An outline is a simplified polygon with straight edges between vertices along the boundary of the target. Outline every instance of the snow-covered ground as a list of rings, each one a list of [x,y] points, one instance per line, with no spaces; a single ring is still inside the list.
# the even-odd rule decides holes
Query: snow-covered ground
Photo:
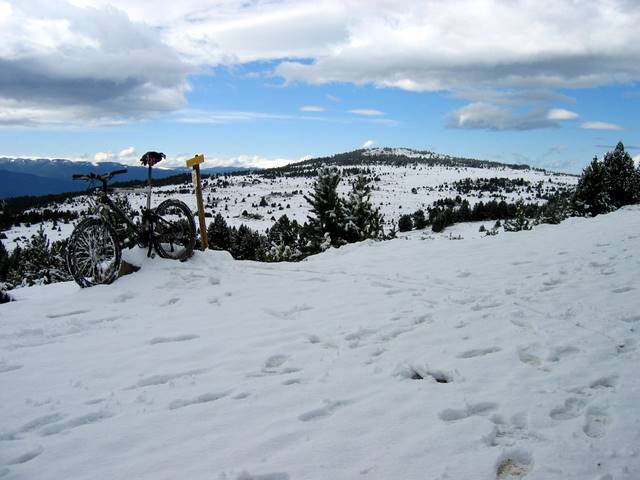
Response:
[[[577,176],[553,174],[535,170],[516,170],[508,168],[481,168],[414,165],[402,166],[370,165],[371,176],[380,179],[373,183],[372,202],[384,214],[388,229],[392,220],[397,222],[400,215],[429,207],[438,199],[457,196],[458,192],[450,187],[453,182],[463,179],[492,178],[524,179],[532,185],[542,182],[544,193],[551,193],[553,189],[571,187],[577,183]],[[270,227],[283,214],[304,224],[309,213],[308,204],[304,198],[312,189],[313,178],[291,177],[270,179],[260,175],[238,175],[218,180],[206,180],[203,192],[207,212],[212,215],[220,212],[230,225],[238,226],[243,223],[261,232]],[[174,185],[154,188],[153,206],[168,198],[177,198],[185,202],[196,212],[195,197],[189,185],[179,186]],[[496,192],[495,196],[484,192],[480,197],[476,191],[463,196],[473,205],[477,202],[504,198],[508,201],[514,201],[520,198],[529,203],[543,203],[525,188],[518,188],[513,192]],[[5,247],[9,250],[29,239],[40,225],[22,226],[6,231]],[[54,229],[50,221],[43,226],[51,240],[66,239],[70,234],[74,225],[59,223],[60,232]],[[132,206],[137,209],[146,204],[146,189],[119,190],[128,197]],[[64,205],[57,205],[60,210],[82,211],[89,205],[84,198],[79,198]],[[339,188],[340,194],[347,195],[353,176],[344,176]],[[262,198],[269,204],[265,207],[259,206]],[[242,216],[245,211],[258,217]],[[355,167],[346,165],[346,169]]]
[[[635,206],[593,219],[570,219],[558,226],[542,225],[529,232],[501,233],[495,237],[425,240],[419,231],[393,241],[355,244],[295,263],[266,264],[234,261],[226,254],[208,251],[184,263],[140,257],[142,269],[109,285],[82,290],[72,282],[15,290],[18,301],[0,306],[0,477],[4,479],[262,479],[418,479],[637,480],[640,476],[640,393],[638,329],[640,325],[640,207]]]

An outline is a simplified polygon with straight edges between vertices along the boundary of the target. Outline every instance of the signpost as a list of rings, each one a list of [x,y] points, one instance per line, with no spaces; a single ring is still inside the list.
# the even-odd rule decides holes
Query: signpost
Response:
[[[207,230],[205,220],[205,215],[202,197],[201,179],[200,168],[200,164],[204,162],[204,154],[196,155],[192,158],[186,161],[186,166],[193,169],[192,178],[196,195],[201,241],[203,250],[208,249],[208,243]]]

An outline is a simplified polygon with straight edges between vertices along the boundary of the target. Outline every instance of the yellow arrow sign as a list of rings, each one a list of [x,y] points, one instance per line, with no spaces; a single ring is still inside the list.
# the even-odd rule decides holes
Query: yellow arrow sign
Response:
[[[199,155],[195,155],[193,158],[186,160],[186,166],[190,168],[194,166],[204,162],[204,156],[205,155],[201,154]]]

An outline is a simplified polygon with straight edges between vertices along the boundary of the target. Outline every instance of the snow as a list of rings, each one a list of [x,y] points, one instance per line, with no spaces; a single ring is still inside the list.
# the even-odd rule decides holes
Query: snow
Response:
[[[592,219],[572,218],[557,226],[541,225],[530,231],[484,237],[465,235],[457,242],[416,232],[388,242],[365,242],[331,250],[298,263],[267,264],[235,261],[226,253],[207,251],[184,263],[146,258],[141,250],[130,252],[129,259],[143,268],[109,285],[82,290],[72,282],[14,290],[18,301],[0,306],[0,477],[4,479],[304,479],[563,479],[636,480],[640,474],[639,358],[640,206],[634,206]]]
[[[451,189],[451,183],[466,178],[472,179],[497,177],[513,179],[523,178],[533,184],[543,182],[545,189],[573,186],[577,184],[577,177],[564,174],[553,174],[537,170],[516,170],[508,168],[480,168],[413,165],[402,166],[378,165],[365,167],[370,168],[373,176],[378,176],[380,180],[373,183],[372,202],[385,216],[387,231],[392,220],[397,221],[400,215],[429,207],[438,199],[456,196],[458,191]],[[304,223],[309,213],[308,204],[304,198],[312,188],[313,178],[293,177],[269,179],[257,174],[246,174],[223,178],[229,186],[221,186],[214,180],[205,180],[203,192],[207,212],[213,215],[221,213],[229,225],[237,227],[244,223],[253,229],[261,231],[271,227],[276,219],[285,214],[292,220]],[[155,187],[151,205],[157,205],[166,198],[176,198],[182,200],[195,212],[195,197],[190,184]],[[494,196],[485,192],[481,198],[477,192],[460,196],[469,200],[472,206],[479,201],[487,201],[495,198],[513,201],[521,198],[528,203],[543,203],[523,187],[511,193],[498,193]],[[9,252],[19,244],[24,244],[38,229],[40,225],[22,226],[5,231],[8,238],[3,242]],[[127,196],[132,206],[136,209],[146,205],[146,188],[119,189],[119,193]],[[66,238],[70,235],[73,225],[59,222],[60,232],[54,230],[51,222],[45,222],[43,226],[50,239],[55,240]],[[55,205],[56,209],[80,212],[88,207],[86,199],[79,197],[64,204]],[[353,176],[345,175],[339,187],[340,195],[348,194]],[[394,154],[407,156],[411,151],[404,149],[395,149]],[[253,218],[242,216],[244,210],[251,214],[257,214],[263,218]],[[269,207],[258,207],[262,197],[268,202]],[[360,165],[343,165],[345,169],[364,166]],[[283,207],[271,207],[272,202]],[[412,193],[412,188],[416,189],[417,193]],[[419,157],[423,154],[413,152]],[[187,191],[180,194],[180,189]],[[207,223],[213,219],[208,217]]]

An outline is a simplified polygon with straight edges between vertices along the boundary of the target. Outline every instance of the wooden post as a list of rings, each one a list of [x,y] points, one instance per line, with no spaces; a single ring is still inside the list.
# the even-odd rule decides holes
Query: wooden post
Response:
[[[205,215],[202,196],[200,164],[204,162],[204,155],[200,154],[201,155],[196,155],[192,158],[186,161],[186,166],[193,169],[193,174],[192,176],[196,195],[201,241],[203,249],[205,251],[208,247],[208,243],[207,230],[205,220]]]

